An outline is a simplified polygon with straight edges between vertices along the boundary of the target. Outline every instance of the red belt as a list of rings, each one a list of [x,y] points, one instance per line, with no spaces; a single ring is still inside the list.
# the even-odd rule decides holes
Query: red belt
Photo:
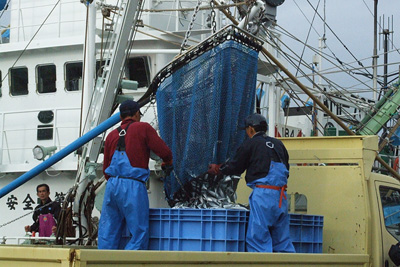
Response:
[[[286,191],[287,185],[285,185],[281,187],[277,186],[265,185],[256,185],[257,188],[263,188],[276,190],[281,191],[280,197],[279,208],[281,208],[282,200],[282,198],[287,199],[285,194],[283,193]]]

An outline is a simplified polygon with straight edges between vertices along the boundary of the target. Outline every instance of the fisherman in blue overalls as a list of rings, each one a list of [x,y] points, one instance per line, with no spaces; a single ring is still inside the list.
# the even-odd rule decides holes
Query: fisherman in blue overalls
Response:
[[[131,100],[127,100],[120,105],[120,116],[122,121],[121,126],[111,132],[107,137],[105,143],[103,169],[106,178],[108,179],[99,223],[98,246],[99,249],[117,249],[121,247],[120,242],[123,235],[123,230],[126,225],[131,237],[127,244],[123,248],[126,250],[144,250],[148,249],[149,234],[149,204],[146,185],[145,184],[149,177],[150,172],[148,166],[151,150],[163,160],[163,167],[172,169],[172,152],[149,123],[140,122],[141,115],[138,103]]]
[[[286,195],[287,181],[289,173],[288,152],[280,140],[267,136],[266,133],[268,126],[265,117],[259,114],[252,114],[246,118],[245,123],[246,134],[250,137],[241,145],[233,159],[221,165],[211,164],[208,171],[209,174],[241,175],[247,169],[245,180],[247,185],[254,190],[249,197],[250,211],[249,221],[246,238],[247,252],[296,252],[290,238],[289,225],[289,220]]]

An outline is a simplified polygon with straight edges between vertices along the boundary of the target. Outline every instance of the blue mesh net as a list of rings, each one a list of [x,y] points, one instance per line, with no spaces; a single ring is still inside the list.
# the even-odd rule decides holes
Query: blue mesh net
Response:
[[[165,179],[165,191],[168,198],[172,199],[174,193],[189,181],[205,173],[210,163],[221,163],[232,157],[245,138],[245,131],[240,129],[246,117],[254,111],[258,52],[251,48],[235,41],[229,40],[211,49],[192,60],[175,71],[160,84],[156,94],[160,134],[172,151],[174,159],[174,169],[177,177],[172,174]]]

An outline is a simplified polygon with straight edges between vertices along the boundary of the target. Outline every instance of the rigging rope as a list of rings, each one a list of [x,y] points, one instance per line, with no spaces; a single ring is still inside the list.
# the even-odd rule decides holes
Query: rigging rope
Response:
[[[35,209],[27,213],[12,220],[2,224],[1,226],[0,224],[0,228],[4,227],[29,215],[35,212],[38,209]],[[60,198],[59,196],[55,198],[56,199],[40,207],[41,208],[39,209],[44,208],[55,202],[59,202]]]
[[[373,90],[371,87],[361,80],[353,75],[351,71],[349,71],[348,66],[346,69],[342,69],[339,65],[336,64],[328,58],[334,58],[330,56],[323,52],[322,54],[323,58],[327,60],[330,63],[340,69],[345,73],[346,73],[354,79],[360,82],[365,86],[371,89],[371,91]],[[303,44],[305,44],[304,43],[281,27],[282,26],[277,25],[279,28],[283,30],[283,32],[280,32],[295,40]],[[284,43],[283,44],[284,46],[289,49],[289,51],[293,53],[294,54],[296,54],[291,48]],[[305,45],[313,51],[315,52],[318,51],[314,48],[306,44]],[[341,62],[343,63],[341,66],[345,67],[343,64],[348,64]],[[308,66],[307,64],[303,63],[304,66]],[[292,57],[290,56],[286,53],[287,57]],[[283,50],[282,53],[285,53]],[[327,78],[322,77],[325,79]]]
[[[38,28],[27,44],[21,52],[13,64],[10,68],[11,69],[13,68],[22,56],[26,51],[28,47],[32,42],[43,26],[55,9],[60,2],[62,0],[58,0],[54,5],[53,7],[42,23]],[[3,82],[8,76],[9,72],[6,72],[3,79],[0,81]]]
[[[392,47],[394,47],[396,51],[400,54],[400,52],[394,44],[393,39],[388,38],[388,41],[389,39],[392,45]],[[372,16],[374,17],[374,14],[373,13],[366,3],[365,0],[363,0],[364,3],[367,8]],[[378,22],[378,25],[381,30],[383,30],[383,29],[382,25]]]
[[[317,86],[317,87],[320,91],[320,93],[324,94],[331,102],[336,103],[336,102],[328,93],[323,91],[322,89]],[[355,105],[358,105],[350,98],[349,98],[343,93],[339,90],[336,92],[338,93],[348,100],[351,103]],[[343,113],[348,117],[350,121],[354,121],[353,115],[343,109]],[[323,79],[328,82],[331,85],[335,84],[337,87],[338,85],[326,78]],[[357,120],[357,126],[360,127],[360,126],[364,127],[365,125],[366,124],[361,124],[361,122]],[[294,66],[295,66],[294,62],[289,58],[287,58],[290,63]],[[282,54],[286,55],[287,54],[278,47],[277,49],[280,49]],[[376,106],[370,107],[376,111],[377,111],[375,107]],[[311,79],[306,75],[305,77],[309,80]],[[383,126],[383,129],[389,129],[385,126]],[[272,38],[268,41],[272,40],[272,42],[274,42],[273,38]],[[342,88],[343,90],[348,92],[349,93],[346,89]],[[308,68],[310,66],[306,65],[304,65]],[[388,99],[388,101],[393,101],[390,99]],[[374,117],[373,119],[376,121],[376,120]],[[276,42],[275,45],[276,46],[277,46]]]
[[[270,44],[275,46],[279,50],[280,50],[283,55],[286,55],[286,53],[280,49],[276,43],[275,42],[273,38],[268,39],[270,40],[264,40],[268,42],[269,42]],[[325,92],[322,90],[317,86],[317,87],[322,94],[326,95],[326,97],[335,103],[336,102],[332,99],[331,99],[329,95],[327,95],[327,92]],[[295,67],[295,63],[288,57],[287,56],[287,60]],[[311,79],[307,76],[305,76],[307,79],[311,81]],[[270,43],[270,41],[271,39],[274,44],[272,44]],[[310,67],[308,65],[304,65],[308,68]],[[289,87],[290,89],[290,85],[288,85]],[[304,73],[303,71],[300,72]],[[296,94],[295,92],[292,93]],[[284,45],[286,46],[285,43]],[[287,83],[286,80],[285,82]],[[311,120],[309,117],[308,118]]]
[[[365,67],[363,65],[355,56],[342,41],[333,30],[325,21],[324,24],[324,25],[328,27],[328,28],[337,39],[342,45],[350,54],[357,62],[361,67]],[[309,0],[307,0],[307,1],[312,8],[313,8],[316,13],[321,19],[323,22],[324,20],[319,13],[315,8],[310,2]],[[370,74],[368,70],[366,68],[367,73]],[[339,62],[341,62],[338,58]]]
[[[146,12],[170,12],[177,11],[182,12],[189,11],[193,11],[193,8],[181,8],[177,9],[144,9],[141,11]],[[218,9],[233,7],[236,7],[244,5],[248,5],[251,1],[245,1],[243,2],[231,4],[226,4],[218,6],[219,7],[214,6],[214,8]],[[212,10],[213,8],[211,5],[209,6],[205,6],[199,7],[199,10]],[[210,0],[210,4],[215,2],[211,1]]]
[[[310,34],[311,30],[313,27],[313,23],[315,19],[316,15],[315,11],[311,22],[310,23],[309,21],[310,25],[305,42],[305,44],[307,44]],[[295,75],[296,77],[298,74],[298,70],[300,67],[300,62],[302,61],[306,47],[306,45],[304,45],[303,48],[300,58],[299,65],[297,67]],[[293,2],[298,6],[298,7],[303,14],[304,16],[304,14],[298,5],[296,1]],[[319,0],[317,6],[317,10],[321,1]]]
[[[184,39],[184,37],[180,35],[172,33],[172,32],[165,31],[159,28],[154,27],[147,24],[143,24],[144,26],[149,28],[152,29],[159,31],[165,34],[169,35],[182,39]],[[199,43],[199,41],[192,39],[189,38],[188,40],[195,43]],[[167,40],[163,39],[166,41],[169,41]]]

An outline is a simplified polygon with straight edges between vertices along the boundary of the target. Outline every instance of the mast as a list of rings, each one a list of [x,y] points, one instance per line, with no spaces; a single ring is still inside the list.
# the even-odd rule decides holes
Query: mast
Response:
[[[377,100],[377,57],[378,59],[377,52],[377,12],[378,0],[374,0],[374,38],[373,59],[372,65],[373,67],[373,100]]]
[[[290,72],[286,68],[283,64],[282,64],[264,47],[262,47],[261,52],[267,57],[282,71],[297,85],[302,89],[304,93],[305,93],[329,116],[341,127],[350,135],[355,135],[355,133],[351,130],[335,115],[316,97]],[[387,164],[384,160],[379,157],[378,153],[376,153],[376,160],[393,175],[396,179],[400,180],[400,175]],[[238,23],[234,17],[233,19],[230,15],[229,19],[236,25]],[[214,0],[216,6],[222,5],[216,0]],[[221,9],[224,14],[229,14],[227,10]]]
[[[322,83],[322,74],[321,76],[322,68],[322,52],[325,47],[326,49],[326,12],[325,8],[326,4],[326,0],[324,0],[323,27],[323,36],[319,38],[319,53],[317,59],[318,60],[313,60],[315,65],[317,65],[318,69],[318,87],[323,88]],[[322,111],[317,111],[315,100],[314,103],[314,124],[313,128],[315,129],[314,135],[317,136],[323,136],[324,133],[323,126],[321,130],[322,131],[318,131],[318,122],[321,126],[324,118],[324,115]],[[318,93],[317,96],[320,101],[323,102],[323,97],[322,93]],[[313,80],[313,88],[314,86],[315,82]]]
[[[84,81],[83,79],[82,98],[81,123],[80,129],[81,129],[80,135],[84,134],[85,123],[89,109],[91,98],[94,88],[96,57],[95,31],[96,29],[96,8],[94,2],[87,1],[85,5],[87,9],[87,18],[86,33],[84,47],[84,58],[85,60],[83,73]]]

